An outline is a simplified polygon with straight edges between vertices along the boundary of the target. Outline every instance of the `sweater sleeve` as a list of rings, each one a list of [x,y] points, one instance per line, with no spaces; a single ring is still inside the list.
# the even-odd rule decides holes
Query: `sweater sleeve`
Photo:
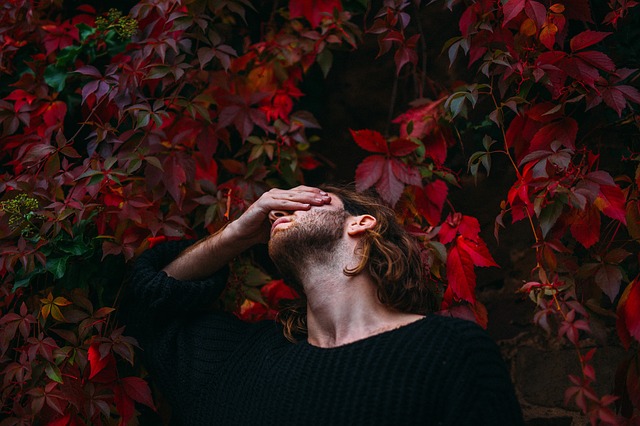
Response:
[[[452,366],[454,378],[448,382],[449,391],[447,394],[454,400],[450,402],[451,410],[448,415],[449,419],[445,424],[450,425],[523,425],[522,413],[507,369],[498,347],[485,331],[475,324],[467,321],[461,321],[455,332],[458,343],[456,351],[457,365]]]
[[[130,290],[129,295],[141,304],[141,307],[154,311],[167,309],[179,312],[189,312],[203,309],[219,296],[224,288],[228,273],[226,268],[218,273],[207,279],[199,281],[180,281],[168,276],[162,269],[174,259],[185,249],[193,243],[193,241],[177,241],[161,244],[143,253],[136,262],[130,278]]]
[[[251,334],[251,327],[231,314],[212,310],[211,306],[224,289],[228,273],[226,268],[205,281],[180,281],[169,276],[161,269],[192,243],[181,241],[162,244],[142,254],[136,262],[129,279],[129,284],[122,303],[128,333],[138,339],[143,360],[150,373],[150,379],[156,383],[177,411],[190,410],[193,404],[197,403],[204,382],[211,385],[242,342]]]

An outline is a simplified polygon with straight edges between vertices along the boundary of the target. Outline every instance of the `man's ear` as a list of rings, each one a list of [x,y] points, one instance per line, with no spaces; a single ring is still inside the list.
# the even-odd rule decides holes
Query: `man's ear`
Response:
[[[366,230],[371,229],[377,224],[376,218],[368,214],[363,214],[365,215],[352,216],[347,219],[347,234],[350,236],[358,236],[364,233]]]

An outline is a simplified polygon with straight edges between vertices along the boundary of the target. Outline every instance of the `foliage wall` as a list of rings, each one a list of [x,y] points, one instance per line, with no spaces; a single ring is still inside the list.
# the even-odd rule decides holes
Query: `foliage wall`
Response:
[[[395,209],[404,225],[422,242],[424,266],[441,291],[442,314],[467,318],[486,326],[486,309],[475,297],[476,267],[498,267],[481,236],[478,220],[449,201],[449,189],[489,173],[497,156],[506,161],[515,177],[498,208],[494,234],[509,232],[511,222],[528,222],[537,263],[521,292],[531,298],[532,320],[573,348],[582,374],[567,379],[566,403],[579,407],[594,424],[638,424],[640,413],[640,291],[638,247],[640,232],[637,61],[638,10],[636,1],[540,0],[345,1],[141,0],[119,10],[64,0],[10,0],[0,5],[0,309],[0,370],[2,374],[2,425],[128,423],[157,404],[134,354],[136,343],[114,319],[127,268],[140,252],[165,240],[206,235],[241,214],[248,205],[271,186],[291,187],[305,182],[310,174],[331,167],[331,156],[320,156],[314,148],[324,143],[321,123],[299,105],[316,74],[330,75],[334,59],[351,54],[365,39],[377,38],[379,55],[369,58],[372,70],[382,61],[392,61],[397,73],[392,87],[411,85],[412,97],[390,119],[385,131],[352,128],[351,138],[367,155],[352,174],[358,190],[373,188]],[[274,317],[280,299],[294,297],[293,292],[254,256],[235,261],[223,304],[246,321]],[[617,335],[629,355],[619,368],[615,395],[596,394],[590,319],[600,316],[616,318]],[[427,23],[430,12],[444,9],[457,35],[438,47]],[[436,50],[451,65],[449,79],[430,73],[428,53]],[[451,153],[464,154],[466,167],[455,166]]]

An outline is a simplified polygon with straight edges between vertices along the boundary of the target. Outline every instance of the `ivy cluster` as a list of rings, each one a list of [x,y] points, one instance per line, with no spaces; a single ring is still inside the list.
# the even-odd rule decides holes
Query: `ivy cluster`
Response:
[[[106,16],[101,16],[96,18],[96,30],[106,32],[110,30],[114,30],[120,39],[125,40],[131,38],[138,28],[138,22],[134,18],[127,16],[123,16],[122,12],[112,7],[107,13]]]
[[[6,201],[0,202],[0,210],[8,213],[9,217],[8,223],[10,228],[14,230],[18,229],[25,225],[30,223],[32,219],[38,216],[34,211],[39,208],[39,203],[36,199],[27,195],[27,194],[22,193]]]

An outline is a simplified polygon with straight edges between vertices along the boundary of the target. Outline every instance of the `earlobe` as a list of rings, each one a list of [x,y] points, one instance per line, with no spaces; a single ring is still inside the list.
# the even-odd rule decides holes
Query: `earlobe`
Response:
[[[368,214],[363,215],[355,216],[348,219],[348,227],[347,232],[349,236],[357,236],[365,232],[369,229],[372,229],[377,223],[376,218]]]

